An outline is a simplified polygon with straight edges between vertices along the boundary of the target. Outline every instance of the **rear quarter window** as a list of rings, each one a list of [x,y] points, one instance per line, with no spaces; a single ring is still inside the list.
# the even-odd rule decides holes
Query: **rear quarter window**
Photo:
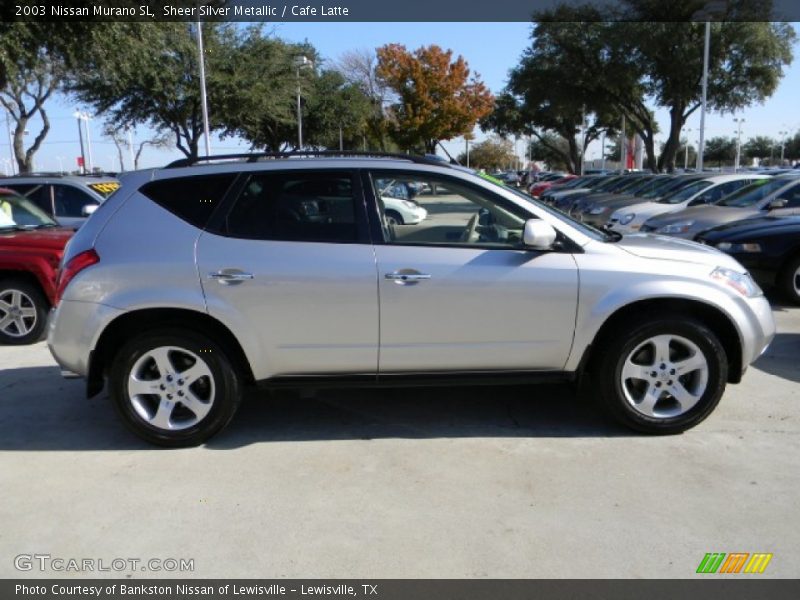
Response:
[[[204,228],[216,208],[221,202],[236,177],[236,174],[217,174],[169,179],[151,182],[143,186],[139,191],[145,196],[183,220],[199,228]]]

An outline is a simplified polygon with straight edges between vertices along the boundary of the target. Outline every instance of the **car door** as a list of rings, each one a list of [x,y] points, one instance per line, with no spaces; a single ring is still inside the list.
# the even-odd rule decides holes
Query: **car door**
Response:
[[[257,378],[294,375],[351,374],[376,375],[378,348],[378,310],[375,257],[368,230],[360,181],[351,170],[298,170],[253,172],[241,176],[238,190],[222,218],[199,237],[197,245],[197,263],[210,314],[231,325],[236,335],[250,339],[261,360],[253,366]]]
[[[779,193],[771,200],[766,209],[771,216],[779,216],[796,215],[800,214],[800,181]],[[775,209],[770,207],[775,205]]]
[[[373,170],[367,184],[380,226],[375,233],[380,296],[380,374],[448,371],[555,370],[563,368],[571,348],[578,298],[578,272],[573,256],[566,249],[544,252],[523,248],[521,239],[524,222],[534,215],[483,187],[455,178],[412,171],[387,173]],[[383,204],[372,182],[391,177],[405,180],[423,191],[414,198],[427,212],[427,218],[415,225],[389,225],[383,217]]]
[[[83,224],[89,215],[88,211],[96,208],[100,203],[88,193],[72,185],[56,183],[53,186],[53,203],[56,219],[63,227],[78,227]]]

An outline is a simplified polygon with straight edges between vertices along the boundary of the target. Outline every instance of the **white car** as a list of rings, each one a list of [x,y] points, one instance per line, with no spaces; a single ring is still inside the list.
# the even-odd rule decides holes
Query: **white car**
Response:
[[[394,225],[416,225],[423,221],[427,216],[427,210],[415,202],[410,200],[406,200],[389,196],[380,196],[385,206],[385,216],[387,223]]]
[[[709,176],[680,189],[675,192],[656,201],[649,201],[620,208],[612,214],[607,224],[607,228],[623,234],[636,233],[648,219],[660,214],[677,212],[691,206],[715,203],[724,197],[757,180],[768,178],[768,175],[748,174],[733,174]]]

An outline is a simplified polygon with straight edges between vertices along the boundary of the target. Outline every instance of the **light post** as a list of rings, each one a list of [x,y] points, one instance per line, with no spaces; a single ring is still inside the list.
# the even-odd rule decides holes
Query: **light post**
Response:
[[[206,156],[210,156],[211,151],[210,146],[210,134],[206,85],[205,67],[202,28],[202,23],[199,19],[196,23],[198,59],[200,84],[201,106],[203,122],[204,138]]]
[[[741,143],[742,125],[746,120],[743,118],[733,118],[734,122],[737,123],[737,137],[736,154],[734,166],[734,172],[737,173],[740,167],[741,153]]]
[[[781,148],[781,153],[780,157],[781,165],[782,167],[784,162],[784,157],[785,145],[786,141],[785,136],[788,135],[788,131],[784,130],[779,132],[779,134],[781,142],[780,146]]]
[[[704,138],[705,122],[705,118],[707,103],[708,72],[709,64],[709,56],[711,29],[711,22],[706,20],[705,25],[704,52],[703,57],[702,88],[702,96],[700,120],[700,126],[698,147],[697,168],[698,172],[703,172],[703,158],[705,142]]]
[[[82,114],[79,110],[72,114],[77,120],[78,127],[80,148],[81,168],[81,173],[86,173],[86,163],[84,147],[83,138],[83,132],[81,123],[82,119]]]
[[[601,133],[601,170],[604,171],[605,169],[605,143],[606,131],[604,128]]]
[[[684,161],[684,171],[688,171],[688,155],[689,143],[688,136],[686,139],[685,149],[684,147],[685,152]],[[691,133],[693,129],[689,128],[684,130],[685,131],[687,135]]]
[[[295,62],[297,75],[297,110],[298,132],[298,150],[302,150],[303,145],[302,130],[302,116],[301,95],[301,91],[300,68],[313,68],[313,61],[304,55],[296,56]]]
[[[6,110],[6,125],[9,143],[10,167],[10,175],[14,175],[15,169],[14,170],[15,159],[15,155],[13,145],[13,138],[10,123],[10,111]]]

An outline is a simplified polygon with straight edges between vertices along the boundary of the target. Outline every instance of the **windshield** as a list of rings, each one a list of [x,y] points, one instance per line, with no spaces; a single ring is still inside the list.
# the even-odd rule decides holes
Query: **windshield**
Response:
[[[733,207],[747,207],[753,205],[767,196],[785,186],[795,180],[785,179],[762,179],[742,188],[736,192],[727,196],[717,203],[718,206]]]
[[[658,186],[641,195],[642,198],[650,199],[659,198],[691,184],[694,179],[679,176],[677,177],[668,178]]]
[[[55,227],[58,224],[26,198],[17,194],[9,192],[0,192],[0,230],[31,228]]]
[[[645,192],[650,190],[655,185],[660,185],[662,180],[667,178],[659,176],[654,177],[642,177],[636,185],[631,186],[625,190],[627,194],[638,196]]]
[[[712,182],[707,180],[699,180],[701,181],[696,181],[687,186],[680,189],[660,199],[658,202],[668,204],[678,204],[688,200],[694,196],[712,185]]]
[[[512,187],[506,185],[493,177],[482,174],[478,174],[483,180],[488,181],[508,192],[512,193],[517,197],[528,203],[535,204],[537,208],[543,210],[560,221],[565,223],[580,231],[593,239],[600,241],[617,241],[621,236],[612,232],[606,232],[595,228],[585,223],[577,221],[564,213],[546,205]]]

